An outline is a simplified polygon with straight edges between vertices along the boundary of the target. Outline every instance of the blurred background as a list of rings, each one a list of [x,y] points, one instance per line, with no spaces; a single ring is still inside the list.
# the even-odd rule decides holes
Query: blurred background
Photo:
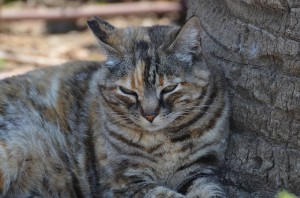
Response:
[[[137,25],[148,26],[157,24],[166,25],[181,25],[185,17],[185,0],[154,0],[150,1],[136,0],[0,0],[0,79],[15,75],[21,74],[34,69],[42,67],[60,64],[72,60],[95,60],[100,61],[106,58],[99,52],[95,38],[87,28],[85,21],[93,16],[98,16],[108,21],[117,27],[139,26]]]

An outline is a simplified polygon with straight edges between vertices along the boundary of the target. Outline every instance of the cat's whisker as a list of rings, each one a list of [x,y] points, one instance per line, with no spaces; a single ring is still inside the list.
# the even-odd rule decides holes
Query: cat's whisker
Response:
[[[126,123],[127,121],[128,123],[129,119],[119,118],[121,119],[114,119],[108,120],[113,123],[117,123],[122,121]]]
[[[205,107],[217,107],[220,105],[201,105],[197,106],[192,106],[184,107],[176,108],[175,110],[179,112],[180,111],[186,111],[184,110],[189,111],[198,111]]]

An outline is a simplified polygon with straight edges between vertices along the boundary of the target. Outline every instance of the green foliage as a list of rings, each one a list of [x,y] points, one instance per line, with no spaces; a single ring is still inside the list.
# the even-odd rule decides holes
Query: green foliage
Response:
[[[18,0],[4,0],[3,3],[6,4],[10,4],[17,1]]]
[[[97,2],[96,0],[97,4],[102,4],[100,5],[105,4],[109,3],[105,0],[97,0]]]
[[[6,64],[5,66],[5,60],[0,58],[0,71],[4,69],[5,69]]]
[[[276,198],[297,198],[297,196],[293,194],[288,192],[289,191],[283,190],[279,192],[278,193],[276,196]]]

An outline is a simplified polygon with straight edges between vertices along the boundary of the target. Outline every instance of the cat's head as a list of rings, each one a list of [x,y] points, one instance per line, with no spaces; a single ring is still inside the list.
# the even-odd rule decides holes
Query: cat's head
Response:
[[[116,28],[108,23],[98,18],[88,21],[88,25],[99,41],[101,47],[108,57],[99,76],[98,86],[101,91],[102,96],[106,113],[109,119],[125,126],[137,129],[141,128],[147,131],[157,131],[163,129],[178,127],[190,120],[199,112],[199,107],[203,98],[210,79],[210,73],[201,57],[200,32],[200,23],[198,17],[191,17],[182,28],[169,26],[136,27],[121,29]]]

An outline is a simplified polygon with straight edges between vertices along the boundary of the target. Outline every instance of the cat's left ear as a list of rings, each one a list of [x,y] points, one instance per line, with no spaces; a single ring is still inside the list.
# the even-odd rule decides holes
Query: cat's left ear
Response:
[[[108,40],[109,36],[115,29],[116,28],[107,22],[103,20],[98,17],[95,17],[87,21],[88,26],[93,33],[99,41],[109,45]]]
[[[100,48],[106,55],[107,56],[106,65],[110,66],[114,66],[118,62],[119,62],[120,57],[120,53],[116,48],[112,42],[113,39],[110,39],[113,35],[116,29],[116,28],[107,22],[97,17],[95,17],[92,19],[87,21],[88,26],[98,40],[100,44]]]
[[[193,57],[199,55],[201,51],[200,38],[200,21],[198,17],[194,16],[190,18],[180,30],[175,39],[168,49],[171,53],[175,54],[176,57],[180,60],[188,63],[192,63]]]

